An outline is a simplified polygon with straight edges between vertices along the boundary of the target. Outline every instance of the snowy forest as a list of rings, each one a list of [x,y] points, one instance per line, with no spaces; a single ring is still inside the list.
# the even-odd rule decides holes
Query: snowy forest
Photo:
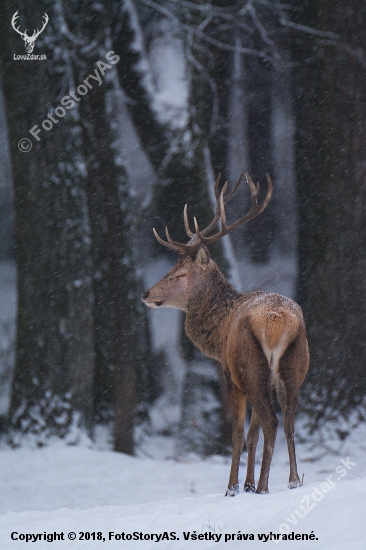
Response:
[[[183,217],[184,204],[188,204],[188,218],[207,226],[215,213],[214,181],[220,172],[231,190],[243,172],[260,184],[260,201],[266,194],[268,172],[273,180],[273,198],[264,213],[210,247],[210,254],[237,291],[269,290],[294,299],[303,309],[310,351],[310,369],[300,391],[297,440],[334,457],[366,420],[366,135],[366,9],[361,0],[247,0],[232,2],[225,0],[36,0],[0,0],[1,33],[0,128],[0,424],[2,447],[15,454],[25,448],[46,449],[60,441],[71,447],[96,445],[102,433],[108,450],[136,457],[154,458],[154,448],[167,446],[173,459],[231,457],[231,413],[221,365],[199,353],[184,333],[184,313],[174,309],[149,310],[141,301],[141,294],[167,272],[178,258],[154,239],[153,226],[162,237],[166,225],[173,239],[187,243]],[[226,210],[230,222],[242,217],[250,208],[250,192],[244,183]],[[206,485],[204,495],[217,490]]]

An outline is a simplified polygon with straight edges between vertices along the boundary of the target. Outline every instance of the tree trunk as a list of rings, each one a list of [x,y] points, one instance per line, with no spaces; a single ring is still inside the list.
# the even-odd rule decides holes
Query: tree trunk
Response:
[[[231,81],[229,91],[229,109],[227,114],[228,120],[227,159],[228,174],[229,182],[233,185],[237,180],[240,174],[244,172],[250,173],[248,142],[247,105],[247,92],[245,84],[245,59],[242,53],[237,50],[232,55]],[[244,182],[240,187],[237,193],[235,202],[232,206],[233,218],[239,219],[242,215],[248,202],[248,188]],[[247,228],[244,225],[236,230],[232,236],[232,239],[236,254],[241,258],[244,256],[244,251],[248,248],[247,241]],[[234,42],[237,47],[241,47],[241,40],[239,35]]]
[[[271,97],[271,66],[259,58],[247,56],[246,71],[248,83],[249,100],[248,105],[248,127],[249,159],[252,179],[261,183],[260,201],[265,195],[266,190],[265,173],[271,173],[272,160],[271,158],[270,135]],[[262,263],[269,260],[273,233],[272,206],[271,204],[262,215],[248,224],[247,229],[248,241],[251,253],[252,262]]]
[[[366,391],[366,379],[363,371],[366,360],[366,302],[365,298],[366,264],[365,256],[366,234],[366,140],[365,136],[366,118],[365,54],[366,32],[366,13],[356,0],[333,3],[329,0],[308,0],[303,7],[298,22],[316,29],[335,33],[340,37],[338,45],[310,35],[308,39],[297,40],[296,59],[300,64],[297,76],[298,116],[297,152],[300,212],[300,266],[299,299],[305,312],[312,362],[302,407],[308,412],[313,428],[318,427],[322,421],[330,419],[339,421],[340,416],[356,420],[365,414],[362,405]]]
[[[85,36],[99,45],[89,55],[89,62],[96,66],[101,59],[107,66],[103,86],[96,86],[84,100],[84,147],[90,168],[88,180],[88,194],[93,241],[94,276],[93,280],[95,300],[95,340],[97,355],[97,380],[96,395],[99,417],[107,416],[113,395],[114,447],[116,451],[132,454],[134,450],[133,438],[137,398],[136,394],[137,380],[143,388],[140,393],[146,390],[144,360],[146,363],[146,332],[140,329],[143,321],[139,284],[135,266],[135,221],[129,180],[125,164],[124,150],[119,147],[121,136],[126,130],[123,126],[125,120],[121,115],[122,104],[125,100],[118,78],[115,63],[124,63],[123,58],[108,61],[106,55],[112,45],[110,38],[109,20],[113,2],[107,2],[102,9],[91,1],[85,22]]]
[[[94,364],[90,243],[90,236],[84,159],[80,153],[81,131],[77,106],[53,122],[46,115],[59,105],[64,90],[72,89],[78,79],[71,62],[71,53],[60,30],[60,2],[41,1],[36,7],[29,1],[3,3],[3,37],[2,50],[4,62],[4,89],[9,121],[9,132],[13,164],[16,219],[16,254],[18,269],[18,302],[16,364],[9,420],[13,443],[17,441],[16,433],[34,433],[39,442],[47,435],[66,436],[74,424],[91,430],[93,403]],[[37,41],[34,53],[46,53],[48,61],[14,61],[13,54],[25,54],[24,44],[19,35],[10,27],[10,20],[18,9],[22,28],[39,28],[44,12],[49,14],[48,25]],[[17,145],[21,138],[29,138],[34,146],[31,151],[21,152]],[[40,131],[36,140],[29,132],[36,124]]]
[[[295,115],[293,111],[292,80],[289,68],[284,61],[275,65],[273,72],[271,115],[271,125],[273,172],[274,187],[276,191],[273,198],[273,213],[275,220],[275,237],[274,241],[278,247],[280,254],[287,257],[296,258],[298,253],[298,218],[295,165]]]

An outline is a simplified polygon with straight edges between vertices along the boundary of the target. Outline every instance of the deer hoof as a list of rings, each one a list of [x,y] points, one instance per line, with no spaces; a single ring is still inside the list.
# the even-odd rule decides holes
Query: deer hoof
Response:
[[[302,485],[300,481],[301,480],[295,480],[293,481],[289,481],[288,486],[291,489],[293,489],[301,486]]]
[[[245,482],[244,487],[244,492],[250,492],[254,493],[255,491],[255,485],[253,483]]]
[[[226,491],[225,496],[229,496],[233,497],[239,494],[239,486],[237,483],[236,485],[229,487],[228,488]]]
[[[255,490],[256,494],[268,494],[269,492],[268,488],[261,489],[257,488],[256,492]]]

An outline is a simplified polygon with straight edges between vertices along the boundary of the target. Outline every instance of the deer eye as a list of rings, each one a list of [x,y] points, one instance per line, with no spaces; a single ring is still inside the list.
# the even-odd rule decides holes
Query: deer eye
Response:
[[[178,279],[182,278],[186,276],[186,272],[180,272],[182,273],[177,273],[176,278]]]

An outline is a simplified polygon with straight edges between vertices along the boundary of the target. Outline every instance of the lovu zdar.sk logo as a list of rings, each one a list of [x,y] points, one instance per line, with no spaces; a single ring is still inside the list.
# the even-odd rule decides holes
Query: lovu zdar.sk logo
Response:
[[[33,51],[36,41],[39,36],[43,31],[48,23],[49,19],[48,15],[44,12],[43,19],[42,27],[39,31],[38,29],[33,30],[33,33],[30,37],[27,33],[27,28],[23,33],[20,29],[17,20],[19,17],[19,11],[16,11],[13,16],[11,22],[12,28],[19,34],[25,43],[25,48],[28,55],[16,56],[14,53],[14,59],[22,59],[43,60],[47,59],[45,55],[31,55]]]

